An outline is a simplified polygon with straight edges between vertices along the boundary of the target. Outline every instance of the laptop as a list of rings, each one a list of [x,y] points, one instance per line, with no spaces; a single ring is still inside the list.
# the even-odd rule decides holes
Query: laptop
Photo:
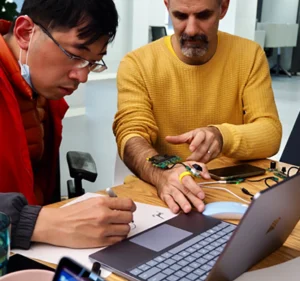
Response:
[[[91,260],[100,262],[101,266],[129,280],[152,281],[166,280],[171,281],[191,281],[195,280],[218,281],[228,281],[233,280],[264,258],[282,246],[300,219],[300,173],[292,177],[256,194],[238,226],[195,212],[187,214],[180,214],[176,217],[116,244],[90,255]]]

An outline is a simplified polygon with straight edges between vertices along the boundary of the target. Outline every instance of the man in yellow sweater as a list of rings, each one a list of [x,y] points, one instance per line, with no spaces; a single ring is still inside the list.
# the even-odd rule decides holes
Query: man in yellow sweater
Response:
[[[230,0],[163,0],[170,14],[175,32],[173,36],[163,38],[128,54],[121,62],[118,74],[118,108],[113,127],[120,155],[127,166],[139,177],[155,186],[161,199],[165,201],[173,212],[178,212],[180,208],[185,212],[189,212],[193,204],[201,212],[204,208],[204,193],[190,176],[180,177],[185,168],[179,164],[170,170],[161,170],[152,166],[145,159],[157,154],[168,154],[181,156],[190,165],[196,161],[206,163],[222,154],[229,157],[244,160],[269,157],[278,152],[282,131],[274,99],[268,65],[264,52],[257,43],[218,31],[219,22],[226,14]],[[202,177],[209,178],[205,165],[200,163],[203,167]]]

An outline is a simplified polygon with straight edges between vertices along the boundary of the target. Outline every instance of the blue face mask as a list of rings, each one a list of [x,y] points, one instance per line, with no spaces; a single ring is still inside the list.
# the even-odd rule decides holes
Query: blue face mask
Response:
[[[19,59],[18,63],[19,63],[21,71],[21,75],[30,87],[33,89],[33,87],[30,76],[30,69],[28,63],[27,65],[28,59],[29,51],[34,31],[34,27],[33,29],[29,43],[27,52],[26,56],[26,60],[25,64],[22,64],[22,50],[20,47]]]
[[[33,88],[31,81],[30,74],[30,70],[28,65],[27,64],[23,64],[23,66],[21,62],[19,59],[19,63],[21,70],[21,75],[30,87]]]

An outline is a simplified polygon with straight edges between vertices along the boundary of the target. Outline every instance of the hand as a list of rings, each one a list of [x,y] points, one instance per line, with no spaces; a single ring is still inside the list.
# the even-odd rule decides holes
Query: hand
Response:
[[[170,170],[165,170],[162,174],[158,181],[156,185],[158,192],[159,197],[166,203],[173,213],[178,213],[181,208],[185,213],[190,212],[193,206],[201,213],[204,209],[204,204],[202,200],[204,199],[205,195],[201,188],[194,180],[191,176],[184,176],[180,183],[179,177],[182,172],[187,171],[183,165],[178,164]],[[201,163],[197,163],[201,166],[203,170],[200,174],[204,179],[210,179],[210,176],[205,165]],[[184,162],[185,165],[191,166],[196,163],[194,161],[192,162]]]
[[[211,160],[215,158],[221,153],[223,145],[223,138],[219,130],[215,127],[202,127],[204,128],[199,128],[177,136],[167,136],[166,141],[173,144],[181,144],[186,143],[190,144],[189,149],[192,154],[186,159],[188,160],[199,161],[197,162],[207,163]]]
[[[87,248],[107,246],[120,241],[127,237],[130,230],[130,223],[133,219],[133,213],[137,208],[132,200],[123,198],[111,198],[104,196],[89,199],[66,207],[57,209],[51,208],[42,208],[38,217],[32,237],[32,241],[47,243],[60,246],[64,246],[72,248]]]

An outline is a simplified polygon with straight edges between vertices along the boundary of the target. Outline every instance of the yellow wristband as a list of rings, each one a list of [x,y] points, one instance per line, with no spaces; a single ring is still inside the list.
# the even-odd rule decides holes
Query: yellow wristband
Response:
[[[181,184],[182,182],[182,178],[186,176],[192,176],[190,177],[194,178],[193,174],[189,171],[186,171],[182,172],[179,176],[179,180]]]

